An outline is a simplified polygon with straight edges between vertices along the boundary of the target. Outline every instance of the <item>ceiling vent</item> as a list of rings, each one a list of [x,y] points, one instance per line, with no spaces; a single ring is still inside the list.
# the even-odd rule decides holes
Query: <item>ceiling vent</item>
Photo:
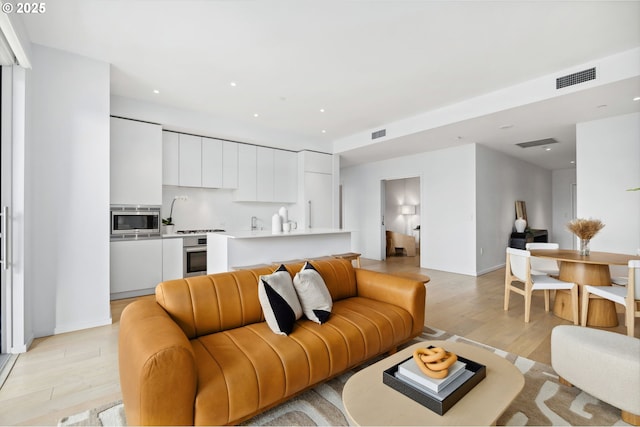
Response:
[[[561,77],[556,79],[556,89],[561,89],[570,86],[582,83],[596,79],[596,67],[585,70]]]
[[[386,136],[386,129],[383,129],[372,133],[371,136],[371,138],[372,140]]]
[[[514,144],[521,147],[522,148],[527,148],[540,146],[544,146],[553,144],[558,143],[558,141],[552,138],[546,138],[548,139],[544,139],[526,142]]]

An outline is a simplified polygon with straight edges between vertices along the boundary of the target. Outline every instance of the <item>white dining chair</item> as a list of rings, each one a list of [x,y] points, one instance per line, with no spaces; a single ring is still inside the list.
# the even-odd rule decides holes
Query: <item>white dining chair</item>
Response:
[[[561,281],[545,274],[537,275],[531,274],[531,255],[529,251],[512,248],[506,248],[506,255],[505,291],[504,300],[504,310],[508,312],[509,306],[510,293],[514,292],[524,296],[525,302],[525,322],[529,324],[530,318],[532,291],[544,290],[545,311],[549,312],[550,302],[550,290],[569,290],[571,293],[571,298],[573,321],[575,325],[579,325],[578,310],[578,285],[574,283]],[[512,285],[515,281],[523,283],[523,288]]]
[[[621,305],[625,307],[625,322],[627,330],[627,335],[634,336],[634,328],[635,318],[640,316],[640,311],[638,307],[640,303],[640,260],[630,260],[628,263],[628,283],[626,287],[616,286],[597,286],[585,285],[583,288],[581,325],[586,327],[587,317],[587,312],[590,299],[600,297]]]
[[[556,260],[531,256],[531,274],[536,275],[544,274],[556,277],[559,275],[559,268]],[[526,250],[547,249],[555,250],[559,249],[559,243],[553,243],[533,242],[531,243],[526,243]]]
[[[623,286],[627,286],[628,282],[627,268],[626,266],[612,265],[610,267],[611,281],[613,285]]]

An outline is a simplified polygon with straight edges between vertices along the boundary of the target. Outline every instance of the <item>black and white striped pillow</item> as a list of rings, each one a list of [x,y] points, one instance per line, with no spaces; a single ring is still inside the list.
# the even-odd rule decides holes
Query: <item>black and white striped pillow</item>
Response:
[[[306,262],[302,269],[296,274],[293,280],[293,285],[300,301],[304,314],[308,319],[320,324],[325,323],[329,318],[332,308],[332,299],[328,289],[323,279],[319,273],[310,262]]]
[[[267,324],[274,333],[282,335],[287,335],[291,333],[296,320],[302,317],[302,309],[295,290],[293,284],[290,274],[282,264],[275,272],[270,275],[264,275],[259,277],[258,290],[259,299]]]

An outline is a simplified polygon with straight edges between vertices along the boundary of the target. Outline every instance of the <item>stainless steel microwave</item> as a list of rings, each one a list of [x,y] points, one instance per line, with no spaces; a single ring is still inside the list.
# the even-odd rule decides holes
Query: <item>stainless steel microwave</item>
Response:
[[[111,205],[111,229],[110,234],[111,240],[133,240],[147,238],[157,238],[161,236],[161,227],[160,206],[128,205]]]

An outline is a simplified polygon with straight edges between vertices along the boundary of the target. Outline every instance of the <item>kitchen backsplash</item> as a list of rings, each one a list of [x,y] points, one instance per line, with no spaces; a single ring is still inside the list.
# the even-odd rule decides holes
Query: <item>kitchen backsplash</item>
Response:
[[[163,191],[162,218],[168,218],[170,209],[174,197],[186,196],[188,200],[175,200],[172,218],[175,225],[175,230],[194,229],[204,229],[219,228],[227,230],[250,230],[251,216],[256,216],[258,220],[258,228],[271,229],[271,219],[273,214],[277,212],[282,205],[288,209],[288,215],[290,220],[298,221],[300,216],[298,204],[267,203],[253,202],[232,202],[233,190],[213,189],[184,187],[164,186]]]

